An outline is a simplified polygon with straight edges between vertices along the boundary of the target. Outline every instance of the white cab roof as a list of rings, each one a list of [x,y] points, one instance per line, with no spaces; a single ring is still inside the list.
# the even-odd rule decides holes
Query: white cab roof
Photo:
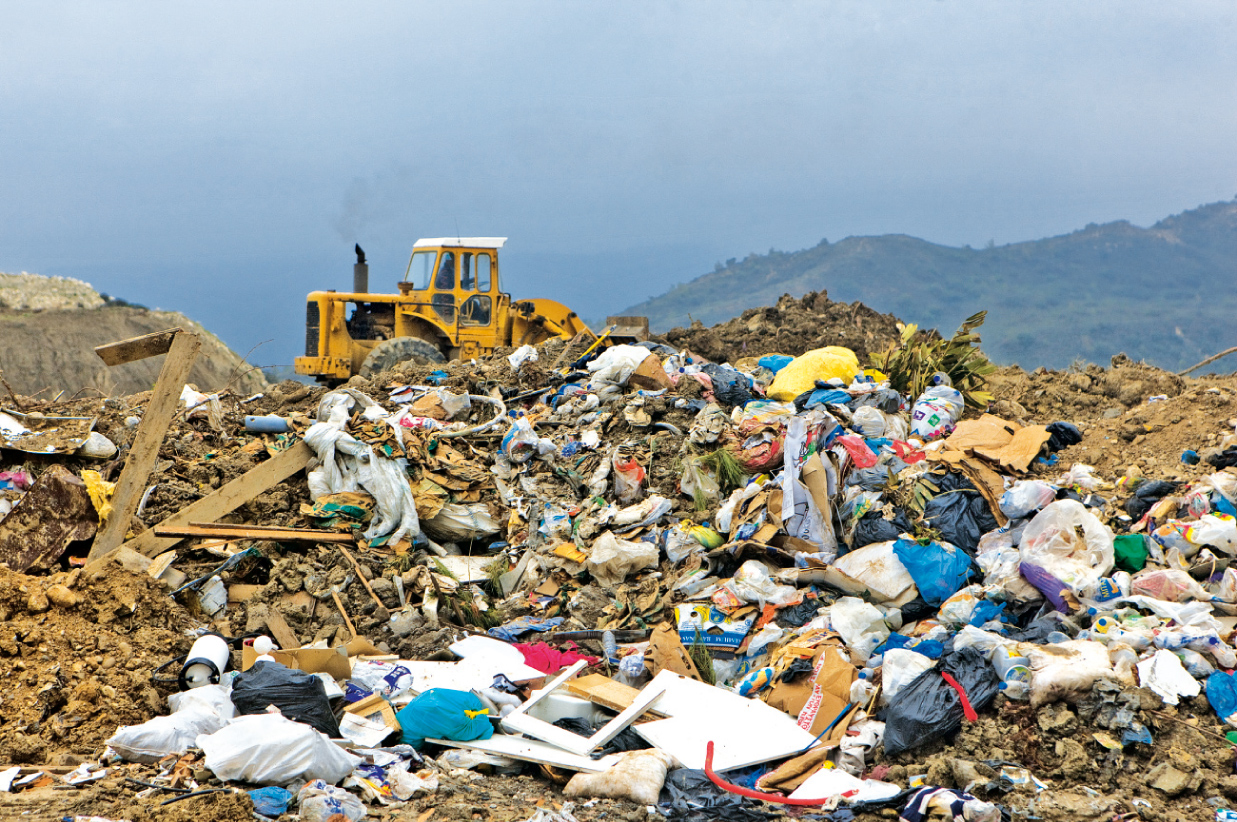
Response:
[[[504,237],[473,237],[453,238],[437,238],[419,239],[414,244],[413,249],[429,247],[459,247],[500,249],[508,239]]]

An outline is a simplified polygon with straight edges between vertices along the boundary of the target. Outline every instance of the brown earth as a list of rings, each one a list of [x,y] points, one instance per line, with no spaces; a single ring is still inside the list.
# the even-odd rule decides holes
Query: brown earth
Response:
[[[42,577],[24,576],[0,567],[0,622],[5,626],[0,641],[0,680],[5,683],[0,721],[0,763],[46,763],[67,754],[94,755],[119,726],[139,723],[165,712],[165,694],[158,693],[149,681],[152,669],[168,659],[186,652],[191,641],[184,632],[195,623],[188,613],[168,596],[166,586],[146,575],[134,575],[117,568],[86,577],[80,569]]]
[[[156,380],[164,358],[156,357],[109,368],[92,351],[97,346],[175,327],[197,332],[202,338],[202,348],[188,381],[206,393],[227,388],[246,395],[263,390],[267,383],[260,370],[254,368],[203,327],[181,314],[108,304],[101,307],[20,311],[0,308],[0,371],[14,392],[51,399],[63,390],[65,396],[117,397],[149,390]]]

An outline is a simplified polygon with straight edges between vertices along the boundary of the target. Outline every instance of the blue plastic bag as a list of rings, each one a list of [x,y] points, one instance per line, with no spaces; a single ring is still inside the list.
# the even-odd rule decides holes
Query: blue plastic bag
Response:
[[[493,734],[493,729],[486,706],[479,697],[470,692],[439,688],[433,688],[419,695],[396,715],[402,731],[402,741],[419,750],[427,737],[464,741],[489,739]]]
[[[966,553],[953,545],[934,542],[923,544],[909,540],[900,539],[894,542],[894,553],[906,568],[925,602],[933,606],[938,606],[964,586],[973,572],[972,561]]]
[[[285,813],[294,794],[286,789],[276,786],[272,786],[248,791],[250,797],[253,803],[255,812],[261,815],[269,817],[277,817]]]
[[[758,361],[758,365],[771,371],[775,374],[791,362],[794,358],[790,356],[782,355],[767,355],[762,357]]]
[[[1226,721],[1237,713],[1237,674],[1217,671],[1209,676],[1205,684],[1205,692],[1208,701],[1220,719]]]

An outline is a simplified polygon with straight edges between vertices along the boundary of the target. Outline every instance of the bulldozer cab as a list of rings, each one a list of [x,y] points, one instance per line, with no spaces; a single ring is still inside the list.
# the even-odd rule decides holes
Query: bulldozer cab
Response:
[[[454,327],[464,339],[475,336],[468,331],[488,329],[510,301],[509,296],[502,293],[499,286],[497,251],[505,242],[505,238],[462,238],[458,239],[423,239],[416,242],[403,280],[399,285],[400,294],[420,298],[414,301],[418,312],[444,326]]]

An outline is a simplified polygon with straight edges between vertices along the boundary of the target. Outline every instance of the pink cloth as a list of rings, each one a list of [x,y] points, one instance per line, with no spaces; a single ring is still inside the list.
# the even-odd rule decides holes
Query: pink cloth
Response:
[[[554,673],[580,660],[586,660],[590,666],[601,662],[600,658],[587,656],[572,651],[562,652],[545,643],[515,645],[523,655],[527,665],[545,673]]]

